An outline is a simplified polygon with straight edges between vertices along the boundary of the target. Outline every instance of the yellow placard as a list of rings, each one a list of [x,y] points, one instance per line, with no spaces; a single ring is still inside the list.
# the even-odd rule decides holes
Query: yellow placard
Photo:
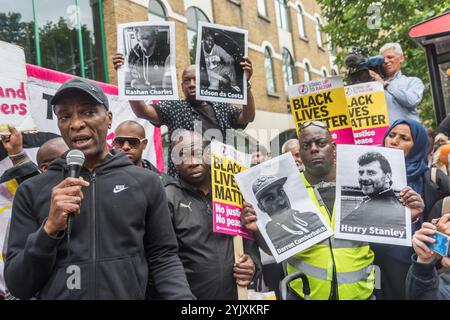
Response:
[[[291,86],[288,87],[288,94],[290,101],[290,106],[297,132],[303,123],[311,121],[320,121],[326,124],[332,134],[333,140],[337,143],[353,144],[353,138],[344,87],[342,80],[338,77],[330,77]]]
[[[217,201],[235,206],[242,207],[243,198],[235,180],[234,175],[248,168],[229,158],[221,156],[215,154],[211,154],[212,166],[211,174],[212,176],[212,191],[213,201]]]
[[[358,91],[361,93],[347,95],[347,101],[352,128],[356,130],[377,128],[380,127],[389,126],[389,120],[388,115],[385,95],[381,87],[381,91],[373,91],[367,90],[364,92]],[[355,89],[351,91],[347,93],[354,93]],[[353,86],[347,88],[351,89]]]

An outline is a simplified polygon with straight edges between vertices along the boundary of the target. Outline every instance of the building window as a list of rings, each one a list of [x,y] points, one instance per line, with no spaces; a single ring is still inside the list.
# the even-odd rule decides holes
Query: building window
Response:
[[[327,43],[327,47],[329,52],[333,54],[335,53],[332,45],[330,36],[327,34],[326,33]]]
[[[150,0],[149,3],[149,9],[148,7],[149,15],[149,20],[153,22],[154,21],[166,21],[167,17],[165,9],[161,2],[158,0]]]
[[[328,74],[326,69],[324,68],[323,67],[322,72],[323,77],[328,77]]]
[[[275,7],[277,19],[277,23],[278,27],[284,30],[289,31],[290,31],[289,17],[289,13],[288,0],[275,0]]]
[[[304,82],[307,82],[311,80],[311,70],[310,66],[308,62],[305,62],[304,65],[305,65],[304,72]]]
[[[307,39],[306,38],[305,26],[304,19],[304,15],[302,7],[299,5],[297,6],[298,10],[297,16],[298,24],[298,30],[300,37]]]
[[[196,49],[197,43],[197,39],[198,23],[201,21],[210,22],[206,15],[203,12],[203,11],[196,7],[189,7],[186,11],[187,25],[187,29],[188,45],[190,56],[190,62],[195,65]]]
[[[291,54],[290,53],[286,48],[282,48],[282,61],[284,80],[285,86],[285,90],[287,90],[287,87],[294,84],[295,82],[295,64]]]
[[[331,71],[332,76],[337,76],[338,75],[337,71],[333,68]]]
[[[9,2],[4,2],[0,10],[0,40],[20,45],[25,49],[26,61],[36,65],[75,75],[106,82],[108,81],[105,49],[103,43],[103,23],[101,15],[101,1],[79,0],[61,0],[56,2],[51,0],[42,0],[33,2],[28,0],[18,0]]]
[[[258,14],[261,16],[267,17],[268,16],[267,13],[266,0],[257,0],[257,4]]]
[[[266,81],[267,91],[272,94],[276,92],[275,77],[274,78],[273,62],[271,50],[267,47],[266,46],[265,53],[265,64],[264,62]]]
[[[316,32],[317,44],[319,48],[323,48],[322,32],[321,31],[320,27],[321,23],[319,18],[317,16],[316,19]]]

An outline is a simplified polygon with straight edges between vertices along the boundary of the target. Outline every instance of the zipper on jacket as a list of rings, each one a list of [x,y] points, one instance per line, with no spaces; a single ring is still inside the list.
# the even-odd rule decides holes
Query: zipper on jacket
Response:
[[[332,244],[331,240],[331,236],[329,239],[328,237],[330,251],[332,259],[333,266],[332,277],[331,291],[330,292],[329,300],[339,300],[338,289],[337,276],[336,265],[334,257]],[[328,209],[320,194],[317,189],[315,189],[316,198],[319,202],[319,206],[322,206],[328,214],[330,219],[330,222],[332,222],[332,214]]]
[[[334,257],[332,245],[331,240],[331,236],[329,239],[328,237],[330,251],[333,263],[333,267],[332,282],[330,295],[329,300],[339,300],[339,298],[337,286],[338,286],[337,282],[337,278],[336,265]]]
[[[96,286],[96,187],[95,189],[96,181],[96,176],[95,171],[91,177],[90,181],[91,187],[91,201],[90,206],[91,218],[90,216],[91,222],[91,226],[90,230],[91,234],[90,239],[91,237],[91,258],[90,269],[89,274],[91,275],[90,279],[89,288],[89,294],[92,299],[97,299]]]

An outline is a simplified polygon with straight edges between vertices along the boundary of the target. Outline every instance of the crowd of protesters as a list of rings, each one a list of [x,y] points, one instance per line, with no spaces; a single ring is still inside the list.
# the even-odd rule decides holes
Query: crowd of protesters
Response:
[[[235,260],[232,237],[213,232],[212,213],[211,166],[204,154],[210,141],[204,134],[207,129],[218,129],[224,136],[229,128],[244,128],[255,119],[255,105],[249,84],[248,104],[241,109],[227,104],[198,101],[195,96],[195,66],[186,66],[180,83],[186,99],[147,105],[144,101],[131,101],[130,105],[137,117],[146,119],[156,126],[167,125],[171,139],[168,173],[160,172],[141,155],[148,142],[143,128],[138,122],[126,121],[116,127],[112,150],[107,147],[106,136],[113,120],[108,101],[100,86],[85,79],[72,79],[61,85],[51,102],[62,138],[51,139],[39,149],[36,166],[23,149],[21,133],[9,125],[10,135],[2,136],[2,143],[14,165],[1,176],[2,182],[15,179],[21,184],[14,198],[11,221],[4,248],[6,294],[3,299],[238,299],[238,287],[277,291],[281,278],[299,271],[305,274],[309,282],[311,299],[450,299],[450,258],[438,255],[426,245],[435,241],[431,236],[437,231],[450,236],[450,210],[445,200],[450,196],[448,180],[450,144],[447,120],[442,123],[437,134],[419,123],[417,108],[422,97],[423,85],[419,79],[402,75],[400,69],[404,58],[400,45],[393,43],[383,46],[380,52],[385,58],[386,79],[371,71],[372,79],[384,83],[391,125],[384,138],[383,147],[401,149],[405,155],[407,185],[400,193],[400,203],[411,210],[412,247],[367,243],[331,238],[307,249],[279,264],[270,259],[270,253],[257,228],[258,216],[250,203],[244,202],[241,223],[255,234],[255,240],[245,240],[243,253]],[[327,127],[319,121],[302,123],[297,138],[284,142],[282,152],[292,154],[309,195],[326,222],[333,228],[336,193],[336,146]],[[80,149],[86,157],[79,177],[69,177],[66,161],[69,149]],[[253,166],[269,160],[271,154],[261,143],[250,150]],[[305,297],[302,279],[290,282],[288,299],[301,299]],[[244,58],[240,65],[250,80],[253,72],[252,60]],[[124,56],[118,53],[112,61],[116,70],[124,64]],[[194,121],[203,123],[203,132],[194,132]]]

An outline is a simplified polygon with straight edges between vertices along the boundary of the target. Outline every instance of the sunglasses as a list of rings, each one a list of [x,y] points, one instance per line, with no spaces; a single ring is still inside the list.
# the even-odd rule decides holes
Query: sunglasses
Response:
[[[315,126],[325,129],[328,129],[328,126],[324,123],[321,121],[307,121],[300,125],[299,130],[300,131],[312,125]]]
[[[136,148],[146,139],[140,139],[136,137],[115,137],[113,141],[113,145],[120,147],[124,147],[123,146],[127,141],[131,148]]]

